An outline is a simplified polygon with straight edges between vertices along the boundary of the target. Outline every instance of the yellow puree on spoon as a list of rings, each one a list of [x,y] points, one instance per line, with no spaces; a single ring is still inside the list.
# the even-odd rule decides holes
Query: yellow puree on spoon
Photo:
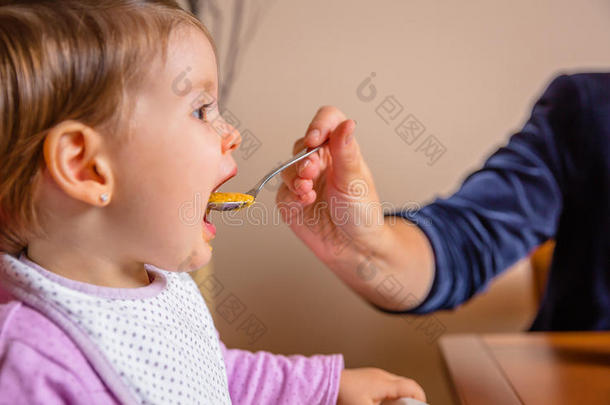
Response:
[[[254,201],[254,196],[248,194],[238,193],[231,193],[215,192],[210,195],[209,202],[212,203],[219,203],[236,202],[245,203],[244,207],[250,206]]]

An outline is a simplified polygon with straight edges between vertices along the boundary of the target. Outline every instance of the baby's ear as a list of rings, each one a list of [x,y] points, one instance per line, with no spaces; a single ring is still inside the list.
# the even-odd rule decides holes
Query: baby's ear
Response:
[[[93,205],[104,205],[108,202],[99,198],[104,194],[110,195],[113,187],[113,178],[109,163],[106,156],[102,154],[103,136],[92,128],[78,121],[68,120],[62,122],[51,128],[46,136],[43,148],[45,163],[50,175],[64,192],[74,198]]]

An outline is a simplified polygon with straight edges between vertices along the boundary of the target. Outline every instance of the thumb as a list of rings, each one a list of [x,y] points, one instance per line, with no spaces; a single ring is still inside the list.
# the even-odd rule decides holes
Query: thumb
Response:
[[[330,149],[332,170],[334,186],[339,190],[347,194],[351,182],[362,177],[362,158],[358,144],[354,138],[354,133],[356,124],[352,119],[342,121],[330,135],[329,147]]]

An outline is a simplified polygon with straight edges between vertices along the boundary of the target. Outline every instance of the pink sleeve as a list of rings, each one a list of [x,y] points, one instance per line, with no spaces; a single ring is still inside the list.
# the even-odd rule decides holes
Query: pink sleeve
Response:
[[[264,351],[252,352],[236,349],[229,349],[219,340],[226,367],[231,399],[235,405],[258,404],[283,404],[334,405],[337,401],[340,377],[344,366],[344,360],[342,354],[326,355],[316,355],[309,357],[298,355],[287,356],[277,355]]]
[[[95,392],[90,392],[77,375],[33,348],[19,341],[12,340],[5,348],[0,368],[0,404],[43,404],[47,405],[84,404],[101,404],[103,399],[108,399],[107,391]]]
[[[116,400],[92,368],[83,354],[65,333],[42,314],[16,301],[7,301],[6,297],[0,299],[5,302],[0,303],[0,405],[39,404],[70,404],[117,404]]]

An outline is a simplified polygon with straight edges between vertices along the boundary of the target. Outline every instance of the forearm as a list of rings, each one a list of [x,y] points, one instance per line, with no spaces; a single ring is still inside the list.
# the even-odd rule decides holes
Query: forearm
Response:
[[[428,294],[434,277],[435,262],[432,248],[427,237],[417,226],[401,217],[385,217],[383,231],[374,237],[365,238],[365,244],[353,243],[331,262],[327,264],[339,278],[358,294],[371,303],[382,308],[393,311],[402,311],[410,309],[422,302]],[[388,290],[390,286],[395,293],[390,294]]]
[[[292,403],[296,397],[303,403],[307,403],[328,405],[336,403],[344,364],[343,356],[339,354],[306,356],[300,355],[285,356],[263,351],[252,352],[238,349],[228,349],[220,340],[220,344],[225,363],[231,399],[234,403],[263,405],[265,404]]]

